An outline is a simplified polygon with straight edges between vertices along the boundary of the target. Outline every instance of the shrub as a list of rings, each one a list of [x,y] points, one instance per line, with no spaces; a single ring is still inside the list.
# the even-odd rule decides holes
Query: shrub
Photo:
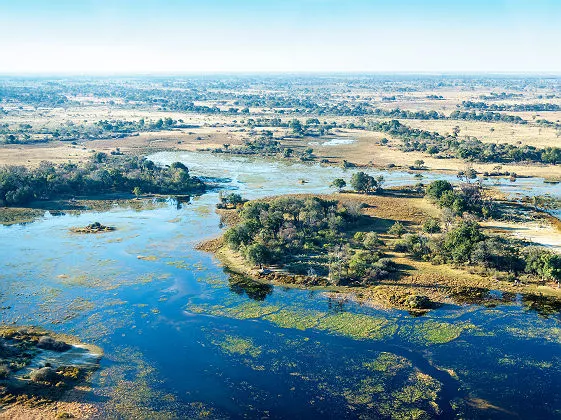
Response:
[[[434,233],[439,233],[441,230],[440,222],[438,219],[433,218],[426,220],[423,224],[423,230],[424,232],[433,234]]]
[[[402,223],[398,221],[396,221],[390,228],[388,231],[388,234],[393,235],[400,237],[406,232],[406,230]]]
[[[55,370],[50,367],[45,367],[35,370],[31,373],[30,377],[33,382],[53,384],[59,382],[60,377]]]

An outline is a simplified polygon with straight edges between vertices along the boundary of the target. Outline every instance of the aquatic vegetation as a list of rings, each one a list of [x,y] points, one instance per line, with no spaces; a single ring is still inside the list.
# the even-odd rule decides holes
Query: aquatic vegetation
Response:
[[[316,328],[338,334],[348,336],[355,339],[380,339],[392,336],[398,328],[396,324],[384,318],[352,313],[348,312],[344,312],[333,315],[329,315],[320,319],[319,323]]]
[[[255,345],[251,339],[247,338],[243,338],[239,336],[226,335],[222,341],[215,340],[211,342],[222,349],[221,350],[227,353],[231,354],[248,355],[254,358],[261,354],[261,347]]]
[[[270,314],[264,316],[263,319],[272,322],[276,325],[283,328],[293,328],[303,330],[316,327],[318,325],[320,318],[324,317],[326,313],[313,311],[301,311],[290,309],[284,309],[284,308]]]
[[[364,362],[362,365],[372,371],[376,371],[383,372],[384,374],[393,376],[401,370],[411,366],[411,364],[408,360],[403,357],[395,355],[396,354],[386,352],[382,352],[375,361],[368,362]]]
[[[101,372],[99,382],[100,388],[95,391],[102,396],[108,397],[108,402],[104,408],[109,415],[130,418],[166,420],[181,417],[178,413],[174,400],[158,389],[158,381],[156,377],[156,369],[149,363],[144,360],[142,353],[135,349],[127,347],[122,347],[117,349],[116,353],[107,357],[115,363]]]
[[[402,326],[399,333],[403,338],[407,338],[413,342],[424,345],[443,344],[447,343],[456,339],[466,330],[470,330],[474,328],[474,324],[462,322],[453,323],[434,321],[435,320],[422,321],[422,320],[411,325]]]
[[[138,254],[137,259],[145,261],[156,261],[160,258],[154,255],[139,255]]]
[[[272,305],[262,305],[256,302],[250,302],[252,301],[242,303],[229,307],[223,305],[193,304],[188,305],[188,311],[195,313],[217,316],[223,316],[238,319],[247,319],[260,318],[268,314],[278,311],[280,307]]]
[[[541,339],[561,344],[561,327],[550,327],[546,328],[537,326],[517,327],[510,326],[505,328],[506,332],[515,336],[520,337],[526,339]]]
[[[98,222],[93,223],[83,227],[75,227],[70,229],[72,233],[90,234],[94,234],[114,231],[117,229],[112,226],[105,226]]]
[[[313,328],[335,334],[347,336],[356,339],[380,339],[393,336],[397,329],[397,324],[384,318],[346,312],[335,314],[327,314],[323,312],[313,311],[295,308],[281,308],[275,305],[264,305],[251,301],[227,307],[222,305],[190,304],[187,309],[193,313],[221,316],[238,319],[248,319],[259,318],[269,321],[282,328],[292,328],[302,330]]]

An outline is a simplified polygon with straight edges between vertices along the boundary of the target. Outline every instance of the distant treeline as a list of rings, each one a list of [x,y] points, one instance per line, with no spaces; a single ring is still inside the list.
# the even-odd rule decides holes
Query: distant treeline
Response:
[[[43,127],[36,129],[30,124],[20,124],[16,127],[10,128],[9,124],[0,124],[0,144],[23,144],[37,142],[44,142],[52,140],[71,141],[78,141],[111,138],[123,138],[139,132],[167,130],[181,126],[182,120],[177,121],[169,118],[147,121],[144,118],[137,121],[117,120],[100,120],[92,124],[76,124],[72,122],[68,122],[55,128]]]
[[[49,107],[66,105],[70,102],[66,96],[57,89],[47,88],[38,88],[18,87],[0,86],[0,103],[16,103],[29,105],[37,107],[42,106]]]
[[[526,145],[520,146],[509,144],[484,143],[477,138],[468,136],[461,138],[455,135],[449,135],[445,136],[438,133],[425,130],[412,128],[395,120],[381,122],[369,122],[365,128],[374,131],[384,132],[402,140],[402,151],[420,151],[443,157],[452,157],[481,162],[491,162],[502,163],[526,161],[551,164],[561,163],[561,148],[549,147],[544,149]]]
[[[524,104],[490,104],[483,102],[463,101],[462,104],[463,108],[472,109],[498,111],[527,112],[554,111],[561,111],[561,106],[556,104],[548,103]]]
[[[205,185],[202,181],[195,177],[190,176],[188,168],[180,163],[174,163],[168,167],[159,167],[149,160],[136,157],[110,156],[100,152],[94,155],[91,161],[81,165],[68,163],[62,164],[55,164],[44,161],[36,169],[30,169],[20,166],[10,166],[0,167],[0,205],[11,206],[24,205],[34,200],[44,200],[79,195],[115,193],[148,193],[171,194],[188,194],[205,191]]]

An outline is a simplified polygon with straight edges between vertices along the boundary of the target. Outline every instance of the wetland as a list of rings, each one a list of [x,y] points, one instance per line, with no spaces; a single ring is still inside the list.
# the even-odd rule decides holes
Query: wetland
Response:
[[[124,418],[147,419],[198,418],[362,418],[398,419],[461,418],[561,418],[561,293],[558,286],[561,239],[558,204],[561,194],[558,154],[559,84],[557,78],[367,77],[247,77],[235,78],[104,80],[23,80],[4,78],[0,101],[0,163],[20,166],[0,169],[0,235],[0,418]],[[241,224],[259,227],[228,245],[228,232]],[[348,249],[346,264],[337,265],[343,245]],[[478,239],[460,244],[453,236]],[[287,216],[294,203],[299,211]]]

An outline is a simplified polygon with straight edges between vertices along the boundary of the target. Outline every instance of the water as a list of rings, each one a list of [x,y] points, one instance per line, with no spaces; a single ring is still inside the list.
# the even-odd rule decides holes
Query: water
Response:
[[[409,418],[413,416],[485,418],[552,418],[561,416],[561,319],[556,311],[547,311],[516,296],[494,295],[494,308],[476,304],[448,305],[417,318],[403,311],[383,310],[334,299],[322,292],[259,285],[227,274],[213,256],[193,248],[200,241],[220,234],[220,219],[213,211],[219,195],[215,190],[182,205],[174,201],[147,202],[144,210],[116,207],[107,212],[47,217],[30,224],[0,228],[0,318],[5,324],[38,325],[59,332],[70,333],[105,350],[100,370],[93,379],[93,390],[86,398],[103,405],[106,417],[150,418],[220,417],[331,418]],[[160,153],[151,158],[162,164],[181,159],[196,175],[230,178],[227,188],[237,188],[248,198],[296,192],[327,192],[332,178],[351,175],[341,169],[184,153]],[[75,235],[68,228],[96,222],[117,227],[118,231],[97,235]],[[389,185],[403,185],[417,181],[413,175],[403,172],[384,173]],[[439,176],[426,173],[425,181]]]

